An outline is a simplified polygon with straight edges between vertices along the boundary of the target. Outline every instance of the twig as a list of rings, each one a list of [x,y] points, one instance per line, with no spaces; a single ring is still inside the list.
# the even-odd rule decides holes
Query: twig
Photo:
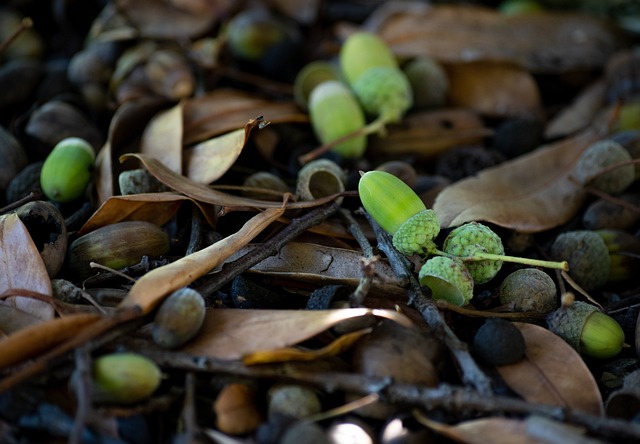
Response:
[[[408,281],[409,305],[413,306],[421,315],[426,322],[434,331],[437,336],[441,338],[456,360],[462,373],[462,379],[465,384],[469,384],[477,390],[479,394],[488,396],[492,394],[491,381],[483,372],[470,354],[467,344],[460,340],[446,323],[432,298],[425,297],[416,278],[408,269],[408,260],[393,247],[389,235],[365,212],[367,218],[374,231],[379,244],[378,246],[386,255],[394,271],[399,270],[398,278],[406,277]]]
[[[211,295],[216,291],[254,265],[267,258],[277,253],[280,248],[311,227],[318,224],[338,211],[339,207],[338,203],[333,203],[312,209],[309,212],[298,218],[292,219],[288,226],[274,236],[269,240],[260,245],[244,256],[224,265],[220,271],[202,279],[203,282],[195,289],[205,296]]]
[[[82,346],[75,349],[75,383],[73,387],[75,392],[76,402],[76,412],[73,429],[70,434],[69,439],[69,444],[79,444],[83,442],[83,434],[86,426],[87,420],[91,415],[92,410],[91,395],[91,359],[88,347]]]
[[[348,230],[353,236],[362,250],[364,257],[364,262],[362,266],[364,276],[360,279],[357,287],[349,297],[350,307],[355,308],[362,306],[370,288],[373,282],[373,278],[375,270],[375,257],[371,245],[356,221],[348,210],[342,209],[339,214],[348,222]]]
[[[35,201],[42,199],[44,195],[41,191],[32,191],[26,196],[0,209],[0,214],[4,214],[12,211],[15,209],[20,207],[25,204],[30,202]]]

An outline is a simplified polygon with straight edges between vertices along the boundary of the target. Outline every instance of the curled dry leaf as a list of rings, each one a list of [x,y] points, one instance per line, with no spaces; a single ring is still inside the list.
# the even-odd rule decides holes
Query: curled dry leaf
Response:
[[[606,131],[596,124],[577,135],[539,148],[527,154],[483,171],[476,176],[470,177],[448,186],[437,196],[433,208],[438,214],[442,227],[457,226],[470,221],[484,221],[525,233],[544,231],[567,222],[579,209],[583,203],[586,195],[581,186],[570,179],[573,169],[581,154],[589,145],[603,137]]]
[[[299,108],[292,102],[278,102],[260,98],[242,91],[229,89],[217,89],[209,93],[185,101],[184,108],[184,144],[189,145],[206,140],[218,135],[237,129],[239,125],[258,116],[262,116],[271,123],[294,122],[309,122],[306,114],[300,112]]]
[[[42,258],[27,229],[16,213],[0,216],[0,294],[8,296],[4,302],[9,305],[21,310],[41,320],[52,319],[55,314],[52,304],[45,301],[23,296],[10,296],[19,290],[28,291],[51,297],[52,293],[51,282]]]
[[[445,436],[458,442],[469,444],[485,444],[490,441],[493,444],[548,444],[549,441],[535,438],[531,436],[527,436],[527,426],[524,420],[504,418],[500,417],[486,418],[462,422],[455,425],[450,425],[431,420],[423,415],[417,415],[419,422],[433,430]]]
[[[404,2],[401,8],[395,7],[390,1],[392,8],[383,6],[364,23],[366,28],[380,34],[390,45],[395,54],[404,57],[427,55],[447,63],[463,63],[480,60],[507,61],[520,65],[533,72],[563,72],[573,70],[600,69],[621,44],[615,29],[606,22],[588,15],[553,12],[507,16],[493,9],[474,6],[417,4]]]
[[[217,210],[215,206],[194,201],[188,197],[174,193],[168,192],[164,193],[147,193],[123,196],[114,196],[110,198],[99,207],[85,223],[77,233],[80,236],[103,226],[124,221],[145,221],[153,223],[159,226],[163,225],[171,219],[185,201],[193,202],[198,206],[209,223],[213,225]]]
[[[526,347],[525,357],[516,363],[496,368],[509,387],[525,399],[531,402],[554,405],[564,408],[580,410],[595,415],[600,415],[604,413],[603,402],[599,388],[591,372],[578,353],[562,339],[545,328],[536,325],[523,323],[514,323],[525,337]]]
[[[585,128],[589,125],[604,106],[606,101],[606,84],[602,79],[594,83],[581,92],[572,103],[549,122],[545,129],[545,138],[552,139],[562,137]]]
[[[183,125],[183,108],[182,101],[176,105],[166,110],[161,111],[151,119],[143,132],[140,147],[140,152],[154,157],[173,171],[180,173],[182,170],[182,147]]]
[[[484,115],[491,117],[515,117],[538,118],[542,113],[541,98],[536,82],[528,71],[511,63],[487,61],[474,62],[448,65],[447,72],[450,85],[450,99],[453,104],[465,108],[470,108]]]
[[[405,316],[392,310],[357,308],[355,309],[317,310],[291,311],[287,310],[216,309],[208,309],[202,329],[197,337],[182,350],[193,355],[232,360],[241,359],[245,356],[258,351],[279,349],[297,344],[322,332],[345,320],[367,315],[371,315],[389,319],[409,328],[413,323]]]

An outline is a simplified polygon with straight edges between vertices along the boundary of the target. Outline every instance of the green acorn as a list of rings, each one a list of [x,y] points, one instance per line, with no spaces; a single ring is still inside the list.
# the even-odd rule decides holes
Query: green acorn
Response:
[[[580,353],[594,358],[605,359],[617,355],[622,349],[624,342],[624,332],[616,320],[605,314],[592,305],[579,301],[567,306],[563,306],[547,317],[547,323],[550,330],[562,338]]]
[[[309,97],[309,110],[312,126],[317,137],[324,144],[330,143],[342,137],[352,133],[365,127],[366,123],[364,114],[356,98],[348,88],[337,80],[329,80],[321,83],[314,88]],[[347,158],[358,158],[362,156],[366,148],[367,139],[365,135],[361,135],[332,146],[332,150]]]
[[[46,159],[42,167],[40,178],[41,189],[50,200],[63,203],[68,202],[80,197],[84,192],[91,179],[95,158],[95,154],[91,145],[84,139],[73,137],[62,140],[55,146]]]
[[[368,70],[375,67],[387,67],[398,68],[398,64],[396,58],[387,45],[380,37],[375,34],[363,31],[354,33],[348,37],[341,47],[339,58],[342,72],[344,77],[349,84],[356,82],[360,76]]]
[[[394,247],[403,254],[410,255],[415,254],[428,255],[438,250],[433,240],[440,232],[440,223],[434,210],[428,209],[416,193],[400,179],[389,173],[381,171],[370,171],[363,174],[360,179],[358,189],[361,201],[365,209],[378,224],[387,232],[392,235]]]
[[[94,362],[93,371],[94,391],[93,395],[95,401],[123,404],[133,404],[144,400],[150,397],[160,385],[162,374],[155,362],[139,354],[127,352],[99,356]]]

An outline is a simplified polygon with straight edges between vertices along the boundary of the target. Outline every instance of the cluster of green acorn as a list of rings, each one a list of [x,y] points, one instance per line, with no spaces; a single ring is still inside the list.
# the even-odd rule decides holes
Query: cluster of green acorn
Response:
[[[383,171],[371,171],[361,174],[358,189],[363,207],[382,228],[392,236],[392,243],[399,252],[406,255],[418,255],[427,258],[418,275],[420,284],[430,288],[432,297],[459,306],[464,306],[473,298],[474,285],[488,282],[496,276],[504,262],[513,262],[536,267],[569,270],[568,261],[562,260],[557,262],[506,256],[500,237],[487,226],[476,222],[466,223],[452,230],[447,236],[439,249],[435,242],[441,228],[436,212],[426,207],[418,195],[398,177]],[[583,309],[577,301],[571,308],[562,307],[548,316],[550,328],[582,353],[599,358],[611,357],[620,352],[624,341],[624,333],[615,320],[599,311],[596,307],[586,304],[589,309]],[[565,325],[565,320],[570,321],[571,326]]]
[[[316,61],[312,67],[320,77],[310,93],[308,99],[308,107],[312,126],[316,135],[322,144],[335,143],[332,150],[346,158],[360,158],[366,148],[366,136],[370,134],[383,131],[386,124],[398,122],[413,103],[413,95],[410,82],[399,66],[395,57],[385,42],[375,34],[362,31],[350,35],[342,45],[339,57],[340,69],[338,74],[332,75],[331,68],[321,69],[327,65]],[[367,116],[371,116],[375,119],[367,125]]]

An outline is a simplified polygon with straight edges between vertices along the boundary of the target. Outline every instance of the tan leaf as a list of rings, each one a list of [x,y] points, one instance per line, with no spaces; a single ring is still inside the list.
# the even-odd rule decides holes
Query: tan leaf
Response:
[[[78,231],[78,235],[82,235],[103,226],[123,221],[147,221],[160,226],[165,224],[173,217],[184,201],[193,201],[188,197],[174,193],[167,192],[165,193],[149,193],[121,196],[114,196],[110,198],[100,206]],[[204,215],[211,224],[216,220],[216,208],[210,205],[194,202],[198,205]]]
[[[591,144],[603,137],[606,132],[596,124],[573,137],[541,147],[527,154],[489,169],[484,170],[475,176],[464,179],[445,188],[436,198],[433,207],[438,214],[442,227],[457,226],[470,221],[485,221],[526,233],[544,231],[567,222],[583,204],[586,195],[580,186],[571,180],[571,173],[582,152]]]
[[[262,116],[271,123],[292,122],[308,122],[308,116],[301,112],[293,102],[276,102],[260,98],[242,91],[229,89],[217,89],[209,93],[185,101],[184,110],[184,145],[190,145],[236,129],[249,120]]]
[[[0,341],[0,369],[4,369],[8,366],[21,362],[28,358],[36,356],[40,353],[50,350],[51,348],[67,339],[72,337],[87,326],[101,319],[101,315],[86,313],[70,315],[64,317],[51,319],[21,330]]]
[[[268,209],[258,214],[245,223],[238,231],[207,247],[169,264],[155,269],[142,276],[133,286],[119,307],[125,309],[129,307],[139,308],[144,314],[148,313],[160,303],[167,296],[174,291],[193,282],[217,266],[239,249],[248,243],[263,230],[283,214],[284,207]]]
[[[42,320],[32,315],[14,307],[0,303],[0,331],[3,336],[9,335],[17,331],[42,322]]]
[[[604,21],[583,14],[557,13],[524,14],[511,16],[504,15],[494,9],[475,6],[453,5],[430,5],[404,2],[402,8],[393,8],[393,1],[390,7],[382,8],[371,16],[365,25],[367,29],[377,32],[389,43],[395,54],[404,57],[427,55],[447,63],[463,63],[480,60],[506,61],[518,64],[533,72],[560,72],[582,69],[600,69],[621,43],[614,28]]]
[[[369,139],[368,151],[375,155],[396,155],[413,154],[423,157],[432,157],[451,147],[466,144],[481,143],[484,137],[491,135],[492,131],[484,125],[478,114],[468,109],[441,109],[439,110],[417,112],[407,115],[399,125],[390,126],[385,137],[373,137]]]
[[[568,107],[563,110],[548,123],[545,129],[545,138],[552,139],[562,137],[580,130],[586,127],[593,121],[597,114],[605,106],[607,83],[603,80],[599,80],[583,90]]]
[[[140,147],[140,152],[144,154],[149,155],[157,159],[174,172],[182,173],[182,147],[183,125],[183,107],[182,102],[167,110],[162,111],[152,118],[142,133],[142,137]]]
[[[196,182],[207,184],[212,183],[226,173],[236,160],[242,151],[247,141],[252,130],[260,121],[253,119],[248,122],[243,129],[238,129],[229,133],[209,139],[185,150],[184,157],[184,167],[183,171],[184,175]]]
[[[182,350],[195,355],[234,360],[241,359],[246,355],[259,351],[283,348],[299,343],[320,333],[347,319],[368,315],[372,315],[391,319],[409,328],[413,325],[407,317],[394,311],[362,308],[355,309],[321,310],[304,310],[300,311],[284,310],[217,309],[208,309],[203,328],[197,337]]]
[[[197,12],[192,8],[181,8],[173,2],[169,2],[158,0],[138,0],[134,1],[122,0],[116,0],[117,9],[132,22],[142,37],[158,39],[182,39],[197,36],[211,28],[219,17],[226,13],[230,2],[222,1],[210,1],[207,8],[197,8]]]
[[[524,323],[514,323],[525,337],[526,347],[525,357],[520,361],[514,364],[496,367],[498,371],[509,387],[529,402],[554,405],[562,407],[580,410],[596,415],[603,415],[604,411],[602,397],[596,381],[591,372],[578,353],[562,339],[545,328],[536,325]]]
[[[203,184],[194,181],[184,176],[175,173],[167,168],[161,163],[155,159],[141,154],[133,153],[122,155],[121,159],[135,158],[141,161],[147,170],[157,179],[172,189],[188,196],[197,201],[223,206],[228,210],[239,207],[244,209],[253,208],[263,209],[266,208],[277,208],[282,205],[280,202],[268,201],[237,196],[215,190]],[[324,198],[308,201],[293,202],[287,204],[287,208],[291,209],[296,208],[311,208],[331,201],[337,196],[329,196]]]
[[[537,84],[529,72],[518,66],[510,63],[486,61],[473,62],[447,65],[446,69],[450,85],[449,98],[454,105],[466,108],[470,108],[484,115],[491,117],[521,117],[536,118],[542,114],[541,100]]]
[[[0,216],[0,294],[11,295],[13,290],[25,290],[48,296],[52,296],[51,282],[42,259],[26,227],[15,213]],[[47,320],[53,318],[55,314],[53,306],[47,302],[33,298],[20,296],[11,296],[4,302],[42,320]]]
[[[436,422],[422,415],[418,418],[420,422],[433,430],[445,436],[458,442],[469,444],[548,444],[549,441],[535,438],[527,435],[527,426],[526,421],[517,419],[509,419],[500,417],[488,418],[467,421],[453,425]]]

